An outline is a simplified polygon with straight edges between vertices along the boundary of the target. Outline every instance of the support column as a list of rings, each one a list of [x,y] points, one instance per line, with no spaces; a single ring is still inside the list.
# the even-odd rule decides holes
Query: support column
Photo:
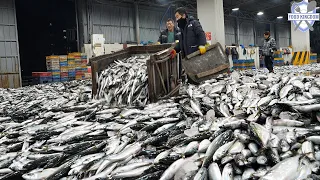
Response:
[[[223,0],[197,0],[197,14],[204,31],[207,32],[211,32],[212,38],[211,43],[213,44],[217,42],[221,44],[224,49],[225,45],[225,34],[224,17]]]
[[[298,29],[295,32],[295,26],[292,21],[291,23],[291,39],[293,51],[294,52],[292,62],[295,65],[309,64],[310,50],[310,31],[303,32]]]
[[[139,26],[140,28],[139,17],[139,10],[138,3],[134,3],[135,15],[135,24],[136,38],[137,44],[140,44],[140,30]]]

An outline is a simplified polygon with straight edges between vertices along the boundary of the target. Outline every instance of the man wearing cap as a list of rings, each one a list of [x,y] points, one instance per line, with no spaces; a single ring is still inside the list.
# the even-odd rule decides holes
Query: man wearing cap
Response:
[[[161,32],[160,36],[158,40],[158,44],[174,43],[179,40],[179,36],[181,35],[179,28],[175,27],[173,18],[172,20],[170,17],[167,21],[166,25],[167,29]]]
[[[264,57],[265,65],[266,67],[269,71],[269,73],[273,73],[273,62],[274,56],[273,58],[274,51],[278,50],[277,49],[276,47],[276,43],[275,39],[270,36],[270,32],[268,31],[267,30],[264,34],[264,39],[265,37],[264,43],[262,49],[262,54]]]

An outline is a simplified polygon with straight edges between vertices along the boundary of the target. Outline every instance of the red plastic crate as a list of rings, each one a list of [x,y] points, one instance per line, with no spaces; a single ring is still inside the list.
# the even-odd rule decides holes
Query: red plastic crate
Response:
[[[32,76],[35,77],[51,77],[52,75],[52,73],[50,72],[32,72]]]

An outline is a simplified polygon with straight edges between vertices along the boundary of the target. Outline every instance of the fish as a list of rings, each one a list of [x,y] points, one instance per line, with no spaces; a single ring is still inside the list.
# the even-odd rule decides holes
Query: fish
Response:
[[[318,108],[320,79],[316,76],[292,75],[306,68],[320,68],[316,65],[297,67],[292,66],[275,67],[275,73],[267,74],[259,69],[255,70],[235,71],[232,76],[225,74],[197,85],[186,83],[182,84],[177,96],[162,99],[154,103],[148,102],[147,74],[145,62],[149,55],[136,55],[123,59],[117,59],[98,75],[98,95],[92,96],[90,80],[45,84],[14,89],[0,89],[0,177],[8,179],[18,177],[26,179],[102,179],[106,178],[121,179],[217,179],[303,179],[317,176],[320,157],[319,118]]]

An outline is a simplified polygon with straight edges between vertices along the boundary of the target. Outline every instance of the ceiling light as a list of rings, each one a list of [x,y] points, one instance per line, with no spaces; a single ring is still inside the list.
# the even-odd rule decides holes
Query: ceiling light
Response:
[[[238,11],[240,9],[238,8],[233,8],[232,11]]]
[[[258,12],[257,15],[263,15],[265,13],[262,12]]]
[[[282,16],[278,16],[277,19],[282,19],[284,17]]]
[[[319,9],[320,7],[316,7],[316,9]]]

